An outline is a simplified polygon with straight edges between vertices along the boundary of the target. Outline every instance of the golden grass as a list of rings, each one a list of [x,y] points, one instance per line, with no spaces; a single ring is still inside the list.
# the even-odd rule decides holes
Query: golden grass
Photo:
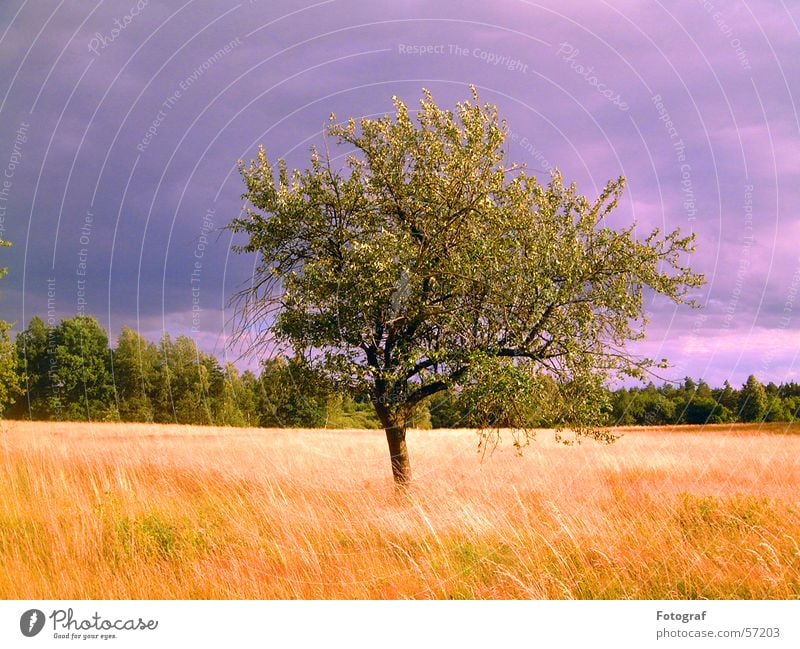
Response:
[[[4,422],[0,426],[0,597],[17,599],[194,598],[765,598],[800,598],[800,436],[767,434],[764,428],[629,429],[614,446],[587,443],[569,448],[557,445],[545,431],[520,459],[508,444],[480,462],[474,431],[412,431],[408,434],[416,480],[407,497],[394,493],[383,434],[373,431],[260,430],[149,425]]]

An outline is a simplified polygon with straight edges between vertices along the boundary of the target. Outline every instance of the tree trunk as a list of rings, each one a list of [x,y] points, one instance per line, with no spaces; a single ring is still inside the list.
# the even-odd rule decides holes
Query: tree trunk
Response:
[[[405,428],[396,425],[385,428],[389,447],[393,476],[396,486],[401,487],[406,487],[411,481],[411,471],[405,436]]]
[[[405,427],[387,405],[384,391],[379,391],[373,403],[379,419],[385,430],[389,449],[393,476],[395,484],[398,488],[405,488],[411,481],[411,471],[405,437],[406,431]]]

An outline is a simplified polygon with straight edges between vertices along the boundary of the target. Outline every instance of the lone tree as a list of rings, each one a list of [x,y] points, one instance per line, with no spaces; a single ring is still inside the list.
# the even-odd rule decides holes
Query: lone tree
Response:
[[[524,426],[531,407],[547,408],[554,420],[581,435],[610,441],[612,436],[596,428],[601,420],[605,380],[614,375],[640,376],[658,363],[626,352],[625,343],[642,337],[645,323],[643,299],[646,286],[680,304],[704,279],[681,264],[681,256],[693,250],[693,236],[655,231],[640,241],[631,227],[620,231],[606,226],[604,218],[619,204],[625,178],[610,182],[594,202],[582,196],[556,172],[545,186],[518,164],[508,165],[504,145],[510,132],[493,105],[481,105],[473,87],[473,100],[459,103],[455,112],[440,108],[427,90],[415,119],[401,100],[394,98],[395,115],[338,124],[334,115],[326,133],[352,151],[339,166],[329,153],[312,149],[310,169],[289,171],[282,159],[274,169],[263,148],[249,165],[240,162],[249,208],[228,227],[249,237],[236,251],[259,254],[251,284],[237,295],[235,329],[256,351],[282,344],[338,385],[369,395],[387,436],[394,480],[402,486],[412,478],[406,444],[406,425],[417,405],[438,392],[451,390],[467,400],[487,428]],[[513,439],[529,441],[525,428]]]

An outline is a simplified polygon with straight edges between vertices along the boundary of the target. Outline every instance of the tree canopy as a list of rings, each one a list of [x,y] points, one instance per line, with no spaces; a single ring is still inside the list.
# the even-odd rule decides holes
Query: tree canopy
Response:
[[[312,149],[310,169],[289,171],[283,159],[274,167],[261,147],[257,159],[241,167],[250,207],[229,226],[249,239],[237,250],[259,254],[253,282],[240,294],[238,330],[255,336],[255,348],[282,343],[341,385],[369,394],[389,439],[395,478],[402,483],[410,478],[404,430],[415,406],[430,396],[454,386],[480,393],[476,403],[493,403],[505,409],[492,423],[517,426],[514,403],[544,382],[557,388],[549,397],[562,412],[561,420],[582,435],[605,436],[592,426],[600,416],[598,399],[603,381],[613,375],[640,376],[656,362],[629,354],[625,344],[644,335],[643,297],[647,287],[680,304],[704,280],[684,264],[685,254],[693,251],[693,236],[655,231],[638,240],[633,225],[620,231],[606,226],[606,217],[619,204],[625,178],[610,181],[595,200],[589,200],[557,173],[544,185],[523,166],[508,163],[504,146],[509,130],[495,106],[481,103],[473,87],[473,101],[460,102],[454,112],[440,108],[426,90],[415,119],[403,101],[394,98],[395,115],[339,123],[333,115],[327,134],[353,151],[338,168],[329,153]],[[486,383],[501,370],[507,379]]]

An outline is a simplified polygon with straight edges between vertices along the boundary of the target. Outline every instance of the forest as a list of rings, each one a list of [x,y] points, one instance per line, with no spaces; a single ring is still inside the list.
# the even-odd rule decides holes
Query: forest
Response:
[[[258,427],[339,428],[381,428],[368,394],[352,394],[324,380],[300,360],[278,355],[261,360],[259,372],[239,371],[232,361],[223,364],[213,355],[199,350],[193,338],[166,334],[155,344],[130,327],[123,328],[113,348],[106,330],[92,316],[76,316],[51,327],[37,316],[12,341],[6,326],[0,332],[0,406],[3,418],[23,420],[112,421]],[[667,382],[606,390],[604,409],[608,426],[788,422],[800,417],[800,383],[762,384],[753,374],[738,388],[726,381],[720,388],[689,377],[678,383]],[[470,403],[454,390],[435,395],[417,407],[409,426],[419,428],[453,428],[476,427]],[[546,408],[532,408],[527,424],[531,427],[569,426],[569,422],[550,420]],[[539,399],[547,400],[546,389]]]

